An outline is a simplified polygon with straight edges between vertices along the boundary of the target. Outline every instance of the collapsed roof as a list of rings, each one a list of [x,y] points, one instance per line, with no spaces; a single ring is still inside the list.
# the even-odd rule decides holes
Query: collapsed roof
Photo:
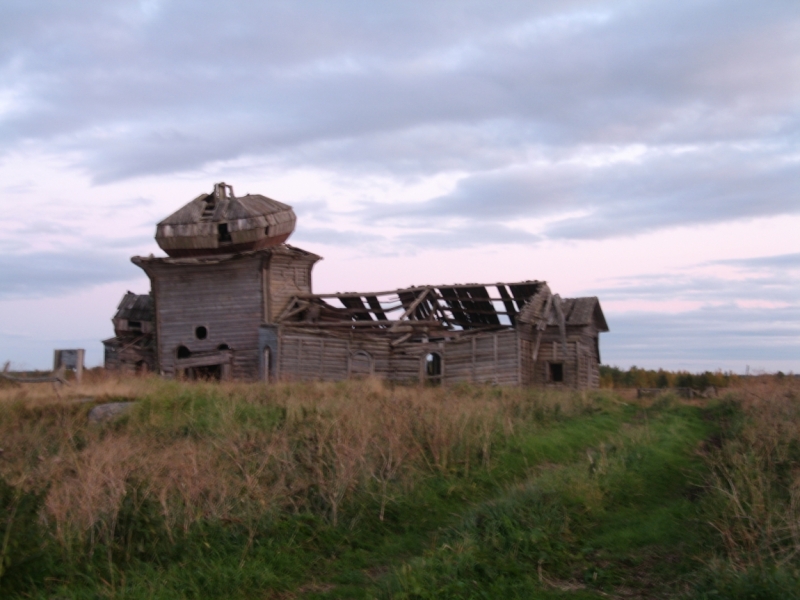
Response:
[[[118,307],[117,312],[113,318],[115,321],[121,319],[144,322],[153,320],[153,298],[150,294],[138,295],[129,290],[122,299]]]
[[[417,334],[433,337],[456,337],[473,332],[527,325],[540,330],[551,324],[564,324],[560,296],[553,295],[544,281],[524,281],[515,283],[472,284],[413,287],[390,291],[363,293],[310,294],[295,296],[277,320],[282,325],[319,327],[334,330],[359,330],[367,333],[371,331],[400,335],[394,342],[401,343]]]
[[[593,321],[597,324],[599,332],[608,332],[609,328],[601,308],[598,297],[583,297],[579,298],[568,298],[562,299],[562,308],[567,326],[582,326],[589,325]]]

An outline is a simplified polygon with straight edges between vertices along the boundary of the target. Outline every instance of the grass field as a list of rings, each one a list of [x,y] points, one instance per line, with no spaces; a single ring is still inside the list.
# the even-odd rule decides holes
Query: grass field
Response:
[[[150,379],[117,379],[96,374],[57,399],[47,386],[4,386],[0,396],[0,598],[36,598],[798,598],[800,586],[800,388],[792,378],[760,378],[738,383],[716,400],[688,401],[668,395],[640,402],[623,391],[570,392],[471,386],[438,388],[390,387],[378,381],[281,385],[188,383]],[[97,403],[136,399],[134,409],[111,423],[89,424],[86,415]]]

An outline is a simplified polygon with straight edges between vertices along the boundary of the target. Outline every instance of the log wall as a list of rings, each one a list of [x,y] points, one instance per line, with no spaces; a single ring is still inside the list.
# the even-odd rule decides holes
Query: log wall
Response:
[[[104,368],[110,370],[117,370],[126,374],[143,373],[157,371],[154,348],[152,344],[152,338],[145,340],[115,337],[104,341]]]
[[[175,375],[178,346],[185,346],[193,353],[215,352],[223,344],[233,350],[232,377],[246,379],[255,377],[258,371],[258,328],[262,320],[263,306],[261,257],[253,256],[236,260],[202,264],[184,264],[156,263],[149,266],[154,294],[157,325],[157,344],[160,369],[167,375]],[[206,327],[207,335],[205,339],[198,339],[195,333],[198,326]]]
[[[515,385],[520,383],[519,357],[519,340],[516,330],[479,333],[452,341],[409,342],[393,348],[388,337],[366,334],[343,335],[309,328],[285,327],[263,328],[266,333],[262,337],[262,351],[268,347],[273,358],[269,371],[271,380],[341,380],[356,376],[364,376],[367,363],[371,374],[397,382],[421,382],[426,380],[425,361],[427,354],[435,352],[441,356],[441,380],[445,383],[469,382]]]
[[[275,253],[265,263],[265,277],[267,305],[266,304],[264,322],[271,323],[277,318],[286,307],[291,298],[299,294],[312,292],[311,277],[311,271],[318,257],[312,254],[298,255]]]
[[[522,368],[522,379],[525,384],[558,387],[569,387],[583,389],[599,387],[599,357],[597,351],[598,332],[593,325],[579,327],[567,327],[567,342],[565,348],[557,327],[549,327],[542,335],[536,362],[533,361],[536,333],[532,332],[521,336]],[[551,363],[561,364],[563,371],[563,382],[554,382],[551,377]]]
[[[155,302],[158,365],[161,371],[173,377],[179,368],[177,354],[179,346],[187,347],[192,355],[210,355],[222,349],[230,349],[230,376],[235,379],[255,379],[259,377],[261,358],[259,354],[259,325],[272,320],[295,294],[311,292],[311,270],[318,257],[295,249],[275,249],[238,256],[234,259],[200,262],[148,259],[138,261],[150,276]],[[195,332],[199,326],[206,329],[206,339],[199,339]]]

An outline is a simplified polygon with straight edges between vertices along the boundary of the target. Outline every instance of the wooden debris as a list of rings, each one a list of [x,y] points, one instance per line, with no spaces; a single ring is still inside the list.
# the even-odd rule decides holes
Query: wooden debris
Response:
[[[10,374],[10,361],[6,361],[2,373],[0,373],[0,377],[6,380],[21,384],[44,383],[52,383],[54,391],[59,399],[61,396],[60,391],[60,386],[69,385],[69,382],[65,379],[66,366],[62,365],[57,369],[53,371],[50,375],[27,377],[14,376]]]

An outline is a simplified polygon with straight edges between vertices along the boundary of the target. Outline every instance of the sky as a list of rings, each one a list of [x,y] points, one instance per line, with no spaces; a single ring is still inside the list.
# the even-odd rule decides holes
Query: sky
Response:
[[[129,257],[162,253],[153,240],[156,223],[223,180],[238,194],[259,193],[294,206],[299,221],[290,243],[324,256],[314,270],[314,292],[382,290],[417,284],[544,280],[563,297],[598,295],[611,330],[601,336],[602,362],[609,365],[690,370],[800,372],[800,4],[795,0],[548,1],[184,0],[3,0],[0,8],[0,358],[18,368],[48,368],[55,348],[85,347],[88,365],[102,364],[102,339],[113,336],[111,317],[126,290],[146,294],[150,283]]]

